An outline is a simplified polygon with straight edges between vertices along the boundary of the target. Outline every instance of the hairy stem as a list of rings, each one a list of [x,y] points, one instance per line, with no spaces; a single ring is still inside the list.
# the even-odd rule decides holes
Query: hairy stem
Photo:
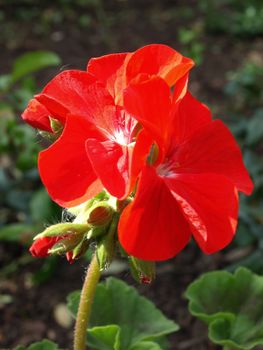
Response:
[[[95,253],[94,255],[88,269],[82,289],[81,294],[76,321],[75,327],[74,340],[74,350],[85,350],[86,348],[87,329],[88,323],[90,317],[92,305],[97,285],[99,281],[100,277],[100,271],[96,255]]]

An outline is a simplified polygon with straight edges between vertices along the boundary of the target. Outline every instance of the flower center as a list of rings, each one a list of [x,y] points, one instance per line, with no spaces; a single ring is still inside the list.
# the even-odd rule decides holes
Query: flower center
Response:
[[[177,162],[172,161],[174,160],[166,159],[163,163],[158,166],[156,170],[158,175],[162,177],[175,177],[176,175],[176,169],[179,168],[180,164]]]

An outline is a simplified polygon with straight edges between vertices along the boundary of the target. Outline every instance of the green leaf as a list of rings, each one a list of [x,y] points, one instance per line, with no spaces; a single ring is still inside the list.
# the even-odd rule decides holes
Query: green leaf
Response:
[[[50,341],[46,339],[43,340],[32,344],[28,347],[19,346],[14,349],[15,350],[59,350],[58,345],[53,342]]]
[[[144,297],[140,296],[134,288],[115,278],[107,278],[105,283],[99,284],[97,288],[90,321],[90,332],[95,327],[99,327],[109,325],[114,325],[119,327],[120,331],[120,345],[119,350],[128,350],[140,342],[145,341],[153,341],[158,339],[163,336],[178,330],[178,325],[164,316],[151,302]],[[68,296],[68,307],[75,316],[78,308],[80,292],[74,292]],[[88,341],[89,344],[89,336]]]
[[[186,291],[186,296],[189,301],[189,309],[192,314],[208,324],[209,330],[209,338],[215,343],[229,348],[246,350],[253,349],[258,345],[263,345],[263,276],[256,275],[249,270],[242,267],[237,270],[234,274],[224,271],[216,271],[207,273],[202,276],[191,284]]]
[[[259,108],[251,120],[248,122],[247,129],[246,143],[249,145],[251,145],[255,144],[259,142],[263,139],[263,108],[260,109]]]
[[[11,224],[7,225],[0,229],[0,241],[5,241],[14,242],[18,241],[22,242],[26,242],[32,239],[34,232],[35,234],[38,230],[39,229],[35,226],[27,224],[22,224],[16,223],[18,224]]]
[[[142,341],[144,342],[140,342],[130,348],[130,350],[162,350],[162,348],[157,343],[149,341]]]
[[[27,75],[35,72],[50,66],[55,66],[59,65],[61,61],[58,55],[52,52],[46,51],[35,51],[33,52],[29,52],[22,55],[16,60],[13,66],[12,75],[12,79],[13,83]]]
[[[119,350],[120,348],[120,327],[116,325],[107,325],[109,326],[94,327],[88,331],[89,337],[88,336],[89,341],[89,345],[92,349],[101,350]]]
[[[0,78],[0,92],[4,92],[7,91],[10,85],[11,80],[11,76],[6,74],[7,75],[1,75]]]
[[[58,350],[58,348],[57,344],[46,339],[39,342],[33,344],[29,346],[27,350]]]
[[[73,316],[76,317],[78,309],[79,299],[80,301],[80,296],[81,292],[79,291],[75,291],[71,293],[70,293],[67,298],[67,305]],[[99,288],[99,287],[100,286],[96,287]]]
[[[50,218],[54,219],[57,216],[58,208],[51,200],[44,187],[33,194],[32,198],[30,201],[30,212],[31,218],[34,222],[39,223],[47,222]]]
[[[32,279],[33,283],[36,284],[42,284],[48,281],[54,274],[57,268],[57,262],[58,264],[57,257],[54,257],[50,256],[46,258],[40,268],[33,274]]]

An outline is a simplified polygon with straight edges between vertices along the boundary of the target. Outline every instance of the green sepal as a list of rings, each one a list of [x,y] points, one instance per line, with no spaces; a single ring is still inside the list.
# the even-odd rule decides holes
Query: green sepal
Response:
[[[100,270],[104,270],[108,268],[110,265],[114,257],[115,253],[116,244],[116,240],[117,226],[119,217],[116,213],[113,217],[107,233],[105,234],[99,242],[98,245],[96,252],[97,257],[100,269]]]
[[[66,223],[59,223],[61,224],[57,224],[50,226],[41,233],[35,236],[34,240],[45,237],[53,237],[65,235],[78,234],[84,234],[88,232],[90,228],[91,227],[87,224]]]
[[[87,239],[86,235],[84,235],[81,241],[73,250],[73,254],[72,258],[75,259],[81,257],[88,249],[90,244],[90,240]]]
[[[51,132],[39,130],[39,134],[44,138],[52,142],[55,142],[61,135],[63,131],[64,127],[64,126],[61,122],[54,118],[50,117],[49,117],[51,129],[54,131],[52,132]]]
[[[52,248],[48,250],[48,253],[51,255],[59,255],[64,254],[72,250],[78,246],[82,240],[83,238],[83,236],[79,234],[73,234],[61,240],[57,243],[52,246]]]
[[[156,275],[155,262],[151,261],[146,261],[130,256],[129,259],[129,263],[131,270],[132,275],[137,282],[141,283],[148,284],[152,282],[155,278]]]
[[[61,135],[64,128],[64,125],[58,120],[54,118],[50,117],[49,116],[50,121],[50,125],[55,135],[58,137]]]
[[[117,208],[117,210],[119,213],[123,213],[122,212],[125,208],[127,206],[132,202],[132,198],[130,197],[128,197],[123,200],[117,200],[116,204]]]
[[[103,236],[106,235],[107,231],[107,228],[103,227],[95,227],[97,228],[93,228],[88,232],[87,237],[89,239],[98,239],[98,238]]]

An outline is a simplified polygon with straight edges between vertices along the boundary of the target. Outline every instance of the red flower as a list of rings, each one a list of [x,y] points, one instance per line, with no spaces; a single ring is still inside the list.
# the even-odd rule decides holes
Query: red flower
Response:
[[[67,237],[65,236],[58,236],[54,237],[44,237],[36,239],[31,246],[29,250],[33,257],[45,257],[49,256],[49,250],[57,243],[61,240],[62,240]]]
[[[36,128],[44,131],[51,132],[52,132],[52,129],[50,124],[50,120],[49,118],[50,114],[46,107],[39,102],[35,99],[31,99],[25,111],[23,112],[22,117],[27,123]]]
[[[150,140],[144,132],[138,133],[137,122],[123,107],[123,89],[135,78],[140,74],[153,75],[158,75],[165,79],[170,87],[176,83],[183,90],[186,84],[186,74],[193,65],[193,61],[184,57],[172,49],[164,45],[149,45],[138,50],[133,53],[113,54],[90,60],[88,64],[88,72],[76,71],[65,71],[55,77],[29,105],[23,116],[25,120],[35,127],[49,131],[49,116],[59,120],[65,127],[61,137],[47,149],[41,152],[39,156],[39,164],[40,176],[50,195],[61,206],[70,207],[83,202],[98,193],[104,187],[114,196],[121,199],[126,197],[132,189],[150,147]]]
[[[142,170],[135,197],[132,203],[125,208],[121,216],[119,224],[119,239],[125,250],[131,255],[146,260],[164,260],[175,256],[188,242],[192,234],[202,250],[206,253],[213,253],[225,247],[232,239],[237,226],[238,204],[238,190],[248,194],[252,191],[253,185],[243,164],[241,153],[237,144],[227,127],[219,120],[212,121],[210,112],[206,106],[200,103],[188,93],[178,102],[178,91],[171,97],[169,86],[161,79],[157,77],[137,84],[130,85],[125,92],[124,103],[126,110],[135,116],[158,145],[159,156],[156,161],[153,156]]]
[[[42,258],[50,256],[50,251],[57,243],[66,239],[70,239],[70,235],[65,235],[49,237],[40,237],[35,240],[31,246],[29,250],[33,257]],[[73,250],[74,246],[72,245],[71,249],[65,253],[67,259],[69,263],[72,263],[82,255],[86,250],[87,246],[86,247],[84,243],[82,250],[81,248],[79,252],[73,259]],[[80,239],[77,238],[79,237],[74,237],[75,241],[75,243],[76,247],[79,242],[80,244]]]

